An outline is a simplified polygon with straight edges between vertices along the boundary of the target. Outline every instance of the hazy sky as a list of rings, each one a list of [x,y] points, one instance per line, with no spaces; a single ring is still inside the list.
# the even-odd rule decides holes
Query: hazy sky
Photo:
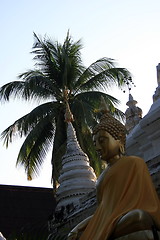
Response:
[[[45,35],[60,42],[64,42],[68,28],[74,40],[82,39],[84,47],[82,51],[82,58],[86,67],[96,60],[102,57],[109,57],[115,59],[119,66],[127,68],[132,73],[134,82],[137,86],[131,92],[135,100],[138,100],[138,106],[142,108],[143,112],[143,116],[147,113],[152,103],[152,97],[157,86],[156,67],[160,60],[160,0],[80,0],[45,0],[0,0],[0,29],[1,33],[0,44],[0,70],[1,68],[0,86],[12,81],[17,80],[17,76],[21,73],[34,67],[33,55],[30,54],[34,41],[33,32],[43,37]],[[30,182],[26,181],[26,176],[23,169],[15,168],[17,154],[22,142],[17,139],[7,150],[3,146],[3,141],[0,142],[0,159],[1,163],[0,174],[0,184],[51,187],[50,181],[51,177],[50,155],[46,158],[44,166],[38,178]],[[32,104],[25,104],[23,101],[11,101],[4,104],[0,104],[0,133],[16,120],[31,110],[35,106]],[[128,98],[128,93],[114,90],[111,94],[121,100],[120,110],[125,111]]]

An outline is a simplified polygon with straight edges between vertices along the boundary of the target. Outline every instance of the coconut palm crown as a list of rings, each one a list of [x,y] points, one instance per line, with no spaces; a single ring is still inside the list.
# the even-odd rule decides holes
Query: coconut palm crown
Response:
[[[52,149],[52,159],[53,173],[52,178],[55,182],[58,178],[61,167],[61,156],[65,153],[66,139],[66,124],[64,120],[66,93],[67,90],[67,100],[70,106],[74,119],[73,125],[76,130],[78,140],[84,152],[88,154],[91,164],[98,175],[100,171],[99,161],[96,161],[97,156],[93,146],[91,130],[98,118],[96,114],[102,95],[112,111],[114,110],[119,117],[123,116],[122,112],[115,107],[119,102],[116,98],[105,93],[105,90],[115,85],[121,87],[127,84],[131,76],[128,70],[124,68],[117,68],[113,59],[107,58],[102,58],[93,63],[87,68],[83,65],[81,55],[82,44],[81,40],[74,42],[68,31],[63,45],[46,37],[43,39],[34,34],[35,42],[31,53],[34,54],[34,59],[36,62],[34,70],[30,70],[21,74],[18,80],[3,85],[0,89],[0,101],[9,101],[11,97],[21,99],[28,101],[40,101],[36,108],[19,119],[2,132],[1,136],[4,140],[6,147],[12,142],[17,135],[20,137],[25,136],[25,139],[20,149],[16,162],[24,167],[29,181],[39,173],[40,168],[49,150]]]

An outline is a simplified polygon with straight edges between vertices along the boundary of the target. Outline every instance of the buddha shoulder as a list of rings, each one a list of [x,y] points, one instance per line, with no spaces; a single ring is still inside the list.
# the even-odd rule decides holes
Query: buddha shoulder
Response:
[[[124,156],[122,159],[122,161],[126,164],[131,164],[140,165],[144,165],[145,163],[144,159],[141,158],[137,156]]]

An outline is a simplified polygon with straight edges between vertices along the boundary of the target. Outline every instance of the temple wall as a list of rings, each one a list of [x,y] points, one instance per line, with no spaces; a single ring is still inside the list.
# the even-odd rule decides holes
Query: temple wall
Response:
[[[69,231],[72,229],[79,223],[89,216],[93,215],[96,209],[97,204],[96,201],[96,191],[92,191],[84,196],[79,200],[79,204],[71,209],[70,208],[70,213],[66,214],[62,219],[62,220],[56,223],[54,220],[53,218],[53,220],[49,222],[49,227],[50,235],[48,239],[46,240],[54,240],[57,235],[63,236],[60,234],[64,234],[64,239],[66,239],[66,237]]]

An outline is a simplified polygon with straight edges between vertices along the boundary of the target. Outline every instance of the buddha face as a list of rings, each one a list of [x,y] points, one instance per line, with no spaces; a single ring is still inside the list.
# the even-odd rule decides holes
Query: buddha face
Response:
[[[103,130],[99,130],[96,135],[93,136],[93,140],[96,148],[96,151],[99,152],[100,155],[102,160],[104,160],[108,162],[111,159],[119,155],[120,143],[120,141],[119,140],[115,140],[107,131]]]

